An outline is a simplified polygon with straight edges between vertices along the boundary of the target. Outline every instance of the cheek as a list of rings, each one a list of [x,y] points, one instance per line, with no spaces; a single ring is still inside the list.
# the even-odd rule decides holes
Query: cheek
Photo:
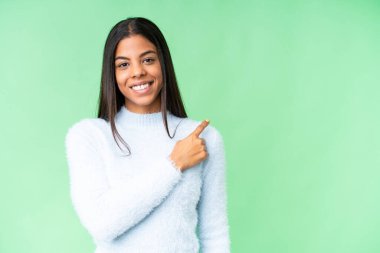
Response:
[[[126,78],[126,74],[127,73],[118,71],[116,72],[115,73],[116,81],[118,84],[119,85],[125,85]]]
[[[128,91],[129,88],[126,85],[126,79],[127,79],[125,74],[123,73],[117,73],[116,75],[115,73],[116,81],[117,85],[120,92],[125,96]]]
[[[161,83],[163,79],[162,75],[161,68],[155,68],[154,71],[154,75],[159,82]]]
[[[117,85],[120,91],[125,95],[129,90],[129,89],[126,84],[128,77],[127,73],[125,72],[119,72],[118,74],[117,72],[115,76],[116,78]]]

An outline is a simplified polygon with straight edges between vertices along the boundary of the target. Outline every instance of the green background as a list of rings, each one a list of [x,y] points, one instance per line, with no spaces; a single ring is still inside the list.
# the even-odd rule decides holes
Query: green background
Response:
[[[347,1],[328,0],[308,1],[86,1],[0,1],[0,49],[1,163],[0,252],[56,253],[93,252],[94,246],[89,235],[80,224],[69,199],[68,172],[64,151],[64,137],[69,126],[85,117],[95,117],[104,42],[111,27],[120,20],[132,16],[142,16],[153,20],[162,30],[170,47],[180,87],[189,117],[198,120],[208,118],[224,137],[227,159],[228,212],[231,230],[232,252],[289,253],[371,253],[380,252],[380,105],[380,2],[375,0]]]

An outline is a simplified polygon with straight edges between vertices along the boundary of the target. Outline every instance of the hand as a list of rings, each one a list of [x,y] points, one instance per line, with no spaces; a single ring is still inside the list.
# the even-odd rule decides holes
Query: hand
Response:
[[[208,126],[209,122],[208,120],[204,120],[190,135],[185,138],[181,140],[177,141],[170,156],[170,158],[181,171],[182,172],[191,167],[199,163],[207,158],[208,154],[206,150],[205,141],[203,138],[199,138],[199,136],[206,127]]]

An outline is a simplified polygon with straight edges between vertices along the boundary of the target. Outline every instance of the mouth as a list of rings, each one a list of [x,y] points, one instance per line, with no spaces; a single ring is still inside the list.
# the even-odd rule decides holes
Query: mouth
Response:
[[[129,87],[131,89],[136,91],[148,89],[147,88],[152,85],[154,81],[150,81],[148,82],[141,82],[137,84],[135,84]]]

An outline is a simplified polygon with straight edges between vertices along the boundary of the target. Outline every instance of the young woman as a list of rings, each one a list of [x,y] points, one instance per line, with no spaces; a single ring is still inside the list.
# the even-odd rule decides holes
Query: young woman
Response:
[[[74,208],[81,222],[93,238],[96,245],[96,253],[156,252],[165,253],[194,253],[201,249],[203,253],[214,253],[230,252],[229,230],[226,206],[225,168],[226,162],[222,136],[207,120],[200,122],[187,118],[178,87],[168,46],[158,27],[146,18],[128,18],[117,23],[109,33],[104,50],[98,117],[83,119],[71,126],[67,133],[65,140],[70,179],[70,193]]]

